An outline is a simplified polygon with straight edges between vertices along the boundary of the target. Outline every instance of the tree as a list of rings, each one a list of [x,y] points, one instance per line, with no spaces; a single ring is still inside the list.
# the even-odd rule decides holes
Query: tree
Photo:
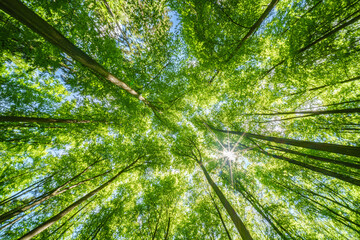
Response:
[[[2,0],[0,7],[0,239],[274,239],[360,239],[360,173],[359,70],[360,2],[352,0],[255,0],[237,1],[161,0],[45,1]]]

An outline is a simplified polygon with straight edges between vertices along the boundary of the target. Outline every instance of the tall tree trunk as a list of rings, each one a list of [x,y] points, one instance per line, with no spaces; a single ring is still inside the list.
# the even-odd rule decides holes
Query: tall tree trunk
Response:
[[[325,169],[315,166],[305,163],[295,160],[282,156],[277,155],[266,152],[267,151],[260,150],[259,152],[265,155],[270,156],[277,159],[284,160],[288,162],[302,167],[322,174],[328,176],[347,182],[354,185],[360,186],[360,180],[335,172]]]
[[[0,116],[0,122],[22,122],[41,123],[91,123],[100,122],[104,122],[106,121],[102,121],[82,120],[66,119],[46,118],[27,117],[11,116]]]
[[[131,48],[131,46],[128,40],[127,41],[127,37],[126,35],[123,31],[117,20],[115,15],[111,9],[107,1],[105,0],[103,0],[104,4],[107,9],[108,12],[112,17],[115,21],[115,23],[117,26],[123,37],[122,37],[126,43],[130,51],[132,51]]]
[[[293,186],[301,191],[304,191],[309,193],[315,196],[317,196],[321,198],[325,199],[338,205],[350,211],[355,213],[356,214],[360,215],[360,211],[356,209],[351,208],[348,204],[344,204],[330,197],[325,196],[316,192],[312,191],[308,189],[306,189],[296,185],[297,184],[292,184]]]
[[[312,42],[306,46],[298,50],[297,53],[301,53],[307,50],[316,44],[322,41],[332,35],[350,25],[354,23],[360,19],[360,15],[357,16],[339,26],[330,31],[329,31],[321,37],[316,40]]]
[[[161,216],[161,211],[160,211],[157,218],[155,227],[154,232],[152,238],[152,240],[155,240],[157,231],[158,231],[158,227],[160,222]]]
[[[315,9],[323,0],[319,0],[316,4],[303,14],[301,17],[297,18],[295,22],[290,26],[286,29],[285,30],[281,35],[285,34],[286,32],[290,30],[292,26],[294,26],[304,17],[309,13]]]
[[[40,17],[26,6],[18,0],[2,0],[0,3],[0,8],[7,13],[18,20],[43,37],[54,45],[62,50],[74,59],[105,79],[126,91],[134,97],[143,102],[150,107],[152,105],[142,96],[130,87],[124,82],[119,79],[108,71],[101,65],[80,49],[73,44],[58,31]]]
[[[250,234],[246,227],[240,218],[237,214],[235,210],[231,205],[218,187],[214,182],[203,165],[202,162],[198,161],[198,163],[202,170],[208,182],[219,198],[224,207],[232,220],[243,240],[251,240],[253,239]]]
[[[309,158],[320,161],[325,162],[331,163],[347,167],[358,169],[360,169],[360,164],[358,163],[354,163],[337,160],[321,157],[303,153],[296,151],[280,147],[276,147],[270,146],[271,149],[283,152],[294,154],[299,156],[303,156]]]
[[[45,184],[50,178],[54,176],[54,174],[53,174],[49,176],[48,176],[43,179],[42,179],[35,183],[30,185],[30,186],[11,196],[5,199],[0,202],[0,205],[3,205],[21,196],[22,195],[24,195],[30,191],[31,191],[40,186],[41,185]]]
[[[323,36],[312,42],[304,47],[303,47],[296,51],[296,55],[297,54],[304,52],[316,44],[320,42],[334,34],[346,27],[354,23],[360,19],[360,14],[352,19],[346,22],[330,31],[329,31],[323,35]],[[281,65],[285,62],[285,58],[284,60],[282,60],[266,71],[262,78],[264,78],[265,77],[277,67]]]
[[[95,239],[97,235],[101,230],[110,218],[111,216],[112,218],[112,213],[108,213],[110,214],[106,217],[106,219],[101,222],[97,228],[92,235],[89,236],[89,239],[91,236],[91,240],[94,240]]]
[[[264,208],[252,194],[246,190],[244,186],[237,180],[235,185],[235,189],[253,206],[256,210],[272,227],[282,239],[287,239],[287,238],[279,229],[275,224],[270,218],[274,219],[274,217],[270,214],[267,212],[266,212]],[[291,236],[291,234],[279,224],[280,227],[290,236]],[[270,216],[270,217],[268,216],[269,214]]]
[[[332,188],[328,186],[328,185],[321,182],[321,183],[316,184],[318,188],[319,187],[327,190],[328,196],[332,198],[334,200],[340,199],[343,203],[349,207],[350,207],[349,203],[351,203],[356,209],[360,209],[360,201],[359,203],[356,201],[345,196],[343,196],[338,192]],[[338,190],[341,191],[341,189]]]
[[[53,190],[49,193],[44,194],[38,198],[24,206],[21,206],[4,214],[0,215],[0,223],[1,223],[13,217],[17,216],[17,215],[26,211],[37,205],[41,204],[43,202],[61,194],[67,191],[94,179],[98,177],[102,176],[108,173],[109,173],[109,171],[106,171],[106,172],[95,176],[77,183],[69,187],[65,188],[64,187],[69,183],[76,179],[79,175],[70,180],[66,183]]]
[[[346,101],[342,102],[329,104],[325,105],[323,105],[324,107],[329,106],[344,105],[342,104],[353,103],[360,102],[360,100],[349,100],[351,101]],[[359,78],[360,80],[360,77]]]
[[[209,194],[211,198],[213,204],[217,212],[222,224],[227,235],[229,240],[233,240],[232,239],[228,230],[222,216],[220,211],[211,193],[209,191]]]
[[[168,218],[168,222],[166,232],[164,239],[165,240],[167,240],[169,235],[171,221],[171,217],[169,216]]]
[[[267,113],[261,113],[243,114],[244,115],[256,115],[273,116],[283,115],[298,114],[311,114],[312,116],[317,115],[331,114],[342,113],[348,114],[349,113],[360,113],[360,108],[351,108],[353,109],[348,109],[330,110],[311,111],[301,111],[285,112]]]
[[[27,240],[32,238],[39,234],[54,224],[63,217],[65,216],[82,203],[89,199],[91,197],[96,194],[116,180],[121,174],[129,170],[139,159],[138,157],[137,159],[118,173],[108,181],[79,199],[69,206],[56,215],[46,221],[20,238],[19,240]]]
[[[65,225],[79,213],[89,205],[94,199],[91,199],[93,200],[87,202],[85,205],[78,209],[79,210],[74,213],[74,214],[69,217],[67,221],[62,224],[53,231],[50,233],[45,237],[43,238],[48,239],[50,239],[50,235],[51,236],[54,234]]]
[[[269,14],[274,7],[275,7],[279,0],[272,0],[263,13],[260,17],[250,29],[246,35],[242,38],[236,47],[230,55],[226,61],[227,62],[228,62],[233,58],[236,53],[242,46],[249,37],[256,32],[256,31],[260,26],[265,19]]]
[[[244,132],[236,131],[229,131],[225,130],[217,129],[207,124],[205,124],[212,129],[219,132],[235,134],[236,135],[242,135],[245,137],[258,139],[273,142],[305,148],[335,153],[351,156],[360,157],[360,147],[340,145],[336,144],[324,143],[313,142],[300,140],[289,139],[285,138],[265,136],[261,135]]]
[[[342,81],[336,83],[325,85],[324,85],[317,87],[312,88],[302,91],[296,92],[289,95],[295,95],[303,93],[310,91],[314,91],[317,90],[331,86],[333,86],[339,84],[350,82],[358,80],[360,80],[360,76],[358,76],[356,77]]]
[[[311,198],[296,190],[292,189],[292,188],[281,183],[276,181],[276,183],[285,188],[293,192],[297,193],[297,194],[310,202],[311,202],[322,207],[322,208],[327,210],[327,211],[332,214],[328,214],[331,216],[332,215],[337,216],[332,218],[335,220],[339,220],[335,217],[338,217],[344,220],[349,223],[353,224],[359,228],[360,226],[360,224],[354,221],[353,221],[346,217],[338,213],[332,209],[331,209],[322,203],[319,202]],[[359,232],[359,230],[350,225],[347,224],[341,221],[338,222],[341,222],[348,227],[357,232]]]
[[[269,14],[274,7],[275,7],[279,0],[272,0],[268,6],[260,17],[249,30],[247,34],[240,40],[238,44],[227,59],[226,58],[225,63],[228,63],[235,55],[243,45],[248,38],[250,38],[251,35],[255,33],[265,19]],[[216,72],[214,75],[209,81],[210,84],[214,81],[215,77],[219,74],[221,70],[217,70],[216,68]]]

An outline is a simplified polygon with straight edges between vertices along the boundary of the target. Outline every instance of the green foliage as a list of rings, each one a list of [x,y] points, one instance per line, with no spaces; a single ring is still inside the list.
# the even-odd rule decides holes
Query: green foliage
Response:
[[[360,180],[360,159],[344,151],[340,155],[329,148],[319,150],[303,145],[286,144],[287,139],[317,143],[335,144],[360,151],[359,92],[359,70],[360,2],[353,0],[282,0],[277,2],[259,26],[245,39],[250,30],[261,17],[271,1],[259,0],[236,1],[163,0],[41,1],[22,2],[89,56],[155,106],[151,108],[73,59],[4,11],[0,12],[0,176],[0,239],[18,239],[60,213],[69,206],[101,186],[105,187],[38,234],[33,239],[228,239],[242,239],[222,201],[210,186],[199,164],[203,166],[234,209],[254,239],[360,239],[360,188],[353,183]],[[285,139],[284,142],[274,141],[273,137]]]

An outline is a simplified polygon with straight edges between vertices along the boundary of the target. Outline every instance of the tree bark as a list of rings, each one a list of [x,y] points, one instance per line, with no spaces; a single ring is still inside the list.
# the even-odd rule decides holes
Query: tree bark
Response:
[[[41,123],[91,123],[100,122],[104,122],[106,121],[102,121],[82,120],[66,119],[46,118],[27,117],[11,116],[0,116],[0,122],[22,122]]]
[[[331,36],[332,35],[346,27],[354,23],[360,19],[360,15],[357,16],[332,30],[328,32],[321,37],[302,48],[301,48],[294,53],[297,54],[304,52],[316,44]],[[285,62],[285,58],[284,60],[282,60],[266,71],[263,77],[263,78],[266,76],[277,67],[281,65]]]
[[[273,116],[283,115],[298,114],[311,114],[311,116],[318,115],[330,114],[345,113],[360,113],[360,108],[354,108],[350,109],[346,109],[328,110],[310,111],[301,111],[285,112],[267,113],[261,113],[245,114],[242,115],[254,115]]]
[[[115,76],[108,71],[101,65],[80,49],[73,44],[58,31],[45,21],[39,16],[18,0],[2,0],[0,3],[0,8],[4,11],[24,24],[47,40],[70,56],[75,60],[79,62],[99,75],[103,78],[115,85],[121,88],[137,99],[144,102],[146,105],[151,106],[151,105],[146,99],[131,88],[124,82],[120,80]]]
[[[34,237],[42,232],[54,224],[63,217],[67,215],[69,213],[75,208],[103,189],[105,188],[113,182],[123,173],[130,169],[138,160],[138,158],[129,165],[123,169],[108,181],[79,199],[69,206],[56,215],[46,221],[20,238],[18,239],[21,240],[28,240]]]
[[[164,239],[165,240],[167,240],[169,235],[171,221],[171,217],[169,216],[168,218],[168,222],[166,232]]]
[[[332,30],[328,32],[321,37],[304,47],[298,50],[297,53],[301,53],[307,50],[316,44],[322,41],[332,35],[346,27],[354,23],[360,19],[360,14],[352,19],[346,22]]]
[[[209,193],[210,196],[213,204],[217,212],[222,224],[227,235],[229,240],[233,240],[232,239],[228,230],[222,216],[220,211],[211,193]]]
[[[320,168],[309,164],[294,160],[286,157],[273,154],[269,153],[265,151],[260,150],[260,153],[270,156],[277,159],[284,160],[288,162],[308,169],[322,174],[328,176],[347,182],[354,185],[360,186],[360,180],[335,172],[327,170],[327,169]]]
[[[82,173],[76,176],[70,180],[66,183],[60,186],[54,190],[49,193],[44,194],[38,198],[31,202],[25,206],[19,207],[6,213],[2,215],[0,215],[0,223],[1,223],[11,218],[16,216],[21,213],[26,211],[35,206],[40,204],[45,201],[61,194],[82,184],[89,181],[94,179],[100,176],[102,176],[108,173],[109,173],[109,171],[105,171],[107,172],[101,174],[82,181],[64,189],[64,188],[67,184],[71,182],[81,175]]]
[[[274,147],[276,148],[270,147],[271,149],[280,151],[293,154],[300,156],[302,156],[320,161],[325,162],[331,163],[347,167],[355,168],[356,169],[360,169],[360,164],[353,163],[349,162],[342,161],[326,158],[303,153],[296,151],[280,147]]]
[[[242,38],[234,50],[225,62],[229,62],[234,56],[236,53],[242,46],[247,39],[253,34],[254,34],[259,27],[265,19],[269,14],[274,7],[275,7],[279,0],[272,0],[263,13],[260,17],[250,29],[246,35]]]
[[[197,161],[200,166],[208,182],[219,198],[224,207],[232,220],[243,240],[251,240],[253,239],[250,234],[246,227],[240,218],[237,214],[235,210],[228,201],[221,191],[214,182],[201,162]]]
[[[126,35],[123,31],[116,18],[115,15],[111,9],[107,1],[105,0],[103,0],[104,4],[106,7],[108,12],[112,17],[115,21],[115,23],[117,26],[119,30],[123,36],[123,38],[127,45],[130,51],[132,51],[131,46],[128,40],[127,41],[127,37]]]
[[[288,239],[285,236],[278,228],[269,217],[273,218],[269,213],[265,213],[265,209],[263,207],[251,193],[246,190],[244,186],[239,182],[241,181],[236,181],[235,187],[242,196],[253,206],[256,210],[272,227],[282,239]],[[286,230],[280,225],[279,226],[290,236],[291,236],[289,232]],[[270,216],[271,217],[267,216],[270,215]]]
[[[317,90],[331,86],[333,86],[339,84],[355,81],[360,79],[360,76],[358,76],[356,77],[342,81],[336,83],[325,85],[324,85],[317,87],[312,88],[302,91],[296,92],[289,95],[295,95],[303,93],[310,91],[314,91]]]
[[[340,145],[336,144],[324,143],[313,142],[300,140],[289,139],[285,138],[265,136],[261,135],[244,132],[236,131],[229,131],[225,130],[217,129],[207,124],[211,129],[219,132],[235,134],[236,135],[242,135],[245,137],[254,138],[267,141],[273,142],[305,148],[335,153],[351,156],[360,157],[360,147]]]
[[[325,209],[329,212],[338,217],[339,217],[344,220],[357,226],[358,227],[360,227],[360,224],[349,219],[350,218],[345,217],[331,209],[325,205],[305,195],[300,192],[289,187],[281,183],[276,181],[276,183],[285,188],[293,192],[297,193],[297,194],[310,202],[312,202],[320,206]],[[357,232],[359,231],[353,227],[348,225],[349,224],[342,223],[346,226]],[[334,217],[333,216],[334,220],[338,220],[338,219]],[[330,216],[332,215],[330,214],[329,214]]]

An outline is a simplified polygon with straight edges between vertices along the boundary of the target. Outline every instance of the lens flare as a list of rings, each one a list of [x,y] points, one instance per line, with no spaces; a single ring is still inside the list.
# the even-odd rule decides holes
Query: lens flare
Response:
[[[236,153],[232,151],[226,150],[225,149],[222,153],[223,157],[228,158],[228,159],[233,161],[236,160]]]

